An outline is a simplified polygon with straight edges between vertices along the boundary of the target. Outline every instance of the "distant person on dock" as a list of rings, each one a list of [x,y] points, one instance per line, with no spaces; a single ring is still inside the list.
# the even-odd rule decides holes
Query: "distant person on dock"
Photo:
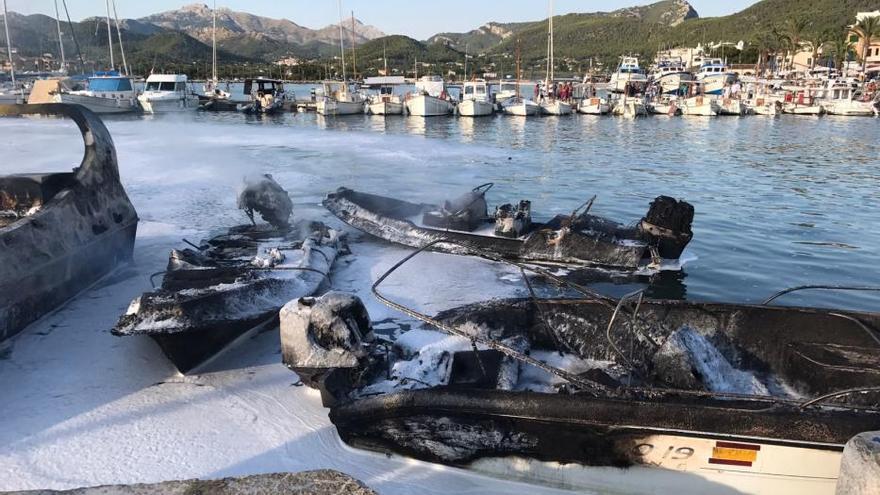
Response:
[[[541,87],[540,83],[536,83],[534,90],[534,97],[535,101],[540,100],[541,94]]]

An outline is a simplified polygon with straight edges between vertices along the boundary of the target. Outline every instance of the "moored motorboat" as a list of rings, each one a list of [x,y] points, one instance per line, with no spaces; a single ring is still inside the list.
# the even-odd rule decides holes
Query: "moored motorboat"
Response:
[[[323,97],[317,100],[316,105],[316,112],[320,115],[328,116],[335,115],[350,115],[363,114],[365,110],[365,100],[361,94],[357,92],[352,92],[347,82],[331,81],[325,81],[323,84]]]
[[[454,200],[438,205],[422,204],[341,188],[327,196],[323,203],[332,213],[350,225],[382,239],[421,249],[436,241],[449,241],[432,246],[434,250],[467,255],[487,255],[530,262],[604,266],[633,270],[649,262],[655,266],[662,259],[678,259],[691,238],[692,205],[666,197],[658,197],[651,205],[649,211],[636,227],[630,228],[604,218],[576,211],[569,216],[560,215],[546,222],[532,221],[530,201],[497,206],[494,216],[489,216],[484,194],[492,185],[487,183]],[[587,202],[581,207],[589,209],[593,202]]]
[[[400,96],[394,94],[394,85],[381,85],[377,94],[371,96],[367,103],[367,110],[370,115],[403,115],[404,111],[404,104]]]
[[[580,101],[577,109],[578,113],[590,115],[608,115],[611,111],[611,106],[605,98],[593,97],[591,98],[585,98]]]
[[[608,87],[611,92],[618,93],[627,93],[631,94],[641,92],[645,89],[648,81],[648,77],[640,66],[638,58],[635,57],[623,56],[617,69],[611,76]]]
[[[634,118],[647,116],[648,112],[645,104],[641,97],[622,96],[614,103],[612,111],[613,115],[620,116],[627,118]]]
[[[646,105],[648,112],[655,115],[661,115],[674,116],[681,115],[682,112],[677,99],[663,98],[657,99],[659,100],[648,102]]]
[[[552,115],[559,116],[570,115],[572,112],[572,107],[570,103],[557,99],[550,99],[540,103],[541,113],[545,115]]]
[[[539,105],[532,100],[522,97],[514,97],[506,100],[501,103],[503,113],[514,116],[531,116],[538,115],[541,109]]]
[[[485,80],[479,79],[471,81],[466,81],[463,86],[462,91],[462,100],[456,107],[456,113],[460,116],[470,117],[487,116],[494,114],[495,109],[494,105],[489,99],[489,92],[488,85]]]
[[[721,96],[724,92],[725,88],[733,84],[737,80],[737,75],[729,70],[726,63],[721,59],[705,59],[696,76],[696,80],[700,83],[703,93],[707,95]]]
[[[4,247],[0,252],[0,341],[16,334],[27,325],[87,288],[114,269],[119,263],[131,259],[138,220],[137,214],[120,181],[116,153],[110,134],[100,119],[87,109],[74,105],[48,104],[0,106],[0,116],[40,115],[65,117],[74,121],[82,134],[85,145],[85,152],[81,163],[73,172],[28,174],[0,177],[0,242]]]
[[[188,89],[187,75],[177,74],[150,74],[146,81],[144,91],[136,97],[144,113],[158,113],[184,111],[194,109],[198,106],[198,97]]]
[[[72,90],[62,86],[60,91],[55,96],[55,102],[60,103],[83,105],[94,113],[103,114],[127,113],[138,110],[138,100],[131,79],[114,71],[97,73],[88,79],[87,89],[76,89]]]
[[[405,102],[406,108],[409,115],[422,117],[443,116],[452,114],[455,108],[449,97],[444,80],[439,76],[424,76],[416,82],[416,92],[407,96]]]
[[[695,96],[688,98],[680,99],[680,107],[682,111],[682,115],[689,116],[717,116],[719,111],[719,106],[715,99],[704,96]]]
[[[764,495],[786,492],[834,495],[844,443],[855,435],[880,428],[880,364],[876,359],[880,315],[869,313],[751,305],[641,300],[632,304],[595,295],[582,299],[535,299],[495,300],[452,309],[430,318],[382,295],[377,288],[390,272],[374,284],[374,294],[384,303],[429,324],[401,334],[392,342],[375,338],[366,309],[355,297],[334,293],[319,299],[291,301],[280,315],[283,362],[305,383],[318,389],[339,436],[351,446],[476,470],[491,475],[563,488],[603,492],[652,488],[659,493],[701,494],[725,492]]]
[[[723,116],[744,116],[748,111],[747,107],[741,100],[734,98],[720,98],[716,100],[717,106],[717,114]]]
[[[243,90],[246,100],[236,105],[236,110],[243,113],[269,115],[279,113],[285,111],[285,104],[287,96],[284,87],[284,81],[278,80],[259,77],[261,78],[245,79]]]

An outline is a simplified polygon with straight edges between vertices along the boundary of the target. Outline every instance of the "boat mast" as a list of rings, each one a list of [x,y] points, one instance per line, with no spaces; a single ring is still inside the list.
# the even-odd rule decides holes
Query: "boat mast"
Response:
[[[77,37],[70,18],[69,11],[66,4],[66,0],[62,0],[62,4],[64,8],[69,28],[70,28],[72,37],[77,51],[77,54],[80,65],[81,74],[85,74],[85,70],[84,61],[81,52]]]
[[[115,0],[111,0],[115,22],[123,65],[126,76],[130,76],[129,67],[128,67],[125,55],[124,50],[118,16],[115,3]]]
[[[66,66],[67,67],[65,54],[61,30],[60,17],[57,0],[54,0],[54,4],[56,15],[56,23],[58,38],[61,60],[61,69],[63,72],[67,72]]]
[[[517,80],[516,87],[516,91],[515,95],[518,100],[521,96],[520,92],[521,76],[521,63],[520,40],[518,37],[516,45],[516,74]]]
[[[549,34],[550,52],[549,56],[550,60],[550,68],[549,75],[551,82],[555,77],[555,60],[554,55],[555,47],[554,36],[553,17],[554,13],[553,4],[553,0],[550,0],[549,4],[550,4],[549,8],[550,12],[549,21]]]
[[[3,0],[4,16],[4,21],[6,40],[8,57],[10,65],[10,70],[11,80],[14,88],[16,82],[15,75],[14,64],[12,54],[12,47],[8,24],[8,17],[7,4],[6,0]]]
[[[352,9],[351,14],[351,30],[350,37],[351,35],[352,63],[353,79],[357,80],[356,55],[356,27],[354,14]]]
[[[212,13],[212,80],[213,86],[217,86],[218,82],[217,71],[217,55],[216,32],[216,0],[214,0],[213,4]]]
[[[386,43],[384,39],[383,42],[383,50],[384,70],[384,76],[388,77],[387,55],[386,48]]]
[[[114,53],[113,55],[112,36],[110,15],[110,0],[105,0],[107,17],[106,16],[107,24],[107,29],[109,50],[110,60],[110,66],[111,70],[115,70]]]
[[[467,69],[468,49],[468,44],[466,44],[465,54],[464,61],[464,81],[467,81]]]
[[[347,79],[345,70],[346,70],[344,43],[344,33],[343,20],[342,1],[340,0],[338,2],[339,16],[340,20],[339,24],[340,46],[341,53],[342,73],[342,79],[344,83]]]

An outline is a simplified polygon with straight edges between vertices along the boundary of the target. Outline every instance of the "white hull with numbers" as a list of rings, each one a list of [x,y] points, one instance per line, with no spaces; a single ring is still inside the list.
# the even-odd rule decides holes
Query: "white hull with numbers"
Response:
[[[726,441],[723,437],[689,436],[657,434],[635,440],[633,451],[634,465],[627,468],[588,466],[573,463],[563,464],[516,457],[480,459],[471,464],[469,468],[495,477],[518,480],[567,489],[594,491],[605,494],[657,494],[696,495],[710,494],[763,495],[795,494],[800,495],[834,495],[839,472],[842,446],[801,444],[797,446],[766,442],[756,439]],[[711,461],[720,445],[744,445],[754,449],[753,462],[729,461],[733,464],[721,464],[718,459]],[[738,451],[750,455],[747,449]]]

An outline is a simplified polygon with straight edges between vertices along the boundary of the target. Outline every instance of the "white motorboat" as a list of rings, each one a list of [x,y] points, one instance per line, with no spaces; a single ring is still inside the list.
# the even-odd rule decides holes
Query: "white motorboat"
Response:
[[[659,85],[663,94],[682,94],[682,89],[693,82],[694,76],[687,68],[685,63],[679,58],[661,58],[656,64],[650,75],[650,79],[655,83]]]
[[[251,114],[272,114],[279,113],[284,111],[287,97],[283,81],[274,79],[260,77],[258,78],[249,78],[244,81],[243,93],[245,97],[245,101],[236,104],[236,110],[240,112]]]
[[[594,97],[590,98],[585,98],[580,101],[577,109],[578,113],[590,115],[608,115],[611,111],[611,106],[605,98]]]
[[[880,105],[875,101],[863,97],[860,91],[856,85],[843,81],[838,81],[830,80],[820,101],[823,108],[828,115],[851,116],[876,116],[880,111]]]
[[[489,100],[488,85],[486,81],[482,79],[475,79],[477,80],[465,82],[462,89],[462,100],[457,106],[457,111],[458,115],[471,117],[492,115],[494,112],[494,104]]]
[[[151,74],[146,81],[144,91],[137,99],[143,111],[147,113],[159,113],[183,111],[198,108],[198,97],[189,90],[187,76],[180,74]]]
[[[719,106],[715,100],[706,96],[696,96],[679,100],[680,107],[683,115],[686,116],[717,116],[719,111]]]
[[[824,109],[810,89],[800,90],[795,93],[787,93],[782,109],[784,114],[802,115],[811,116],[819,116],[824,114]]]
[[[501,104],[503,113],[515,116],[531,116],[538,115],[540,108],[538,104],[531,100],[521,97],[514,97],[506,100]]]
[[[352,93],[349,88],[347,83],[338,81],[325,81],[323,84],[323,97],[316,101],[316,112],[320,115],[328,116],[331,115],[346,115],[363,114],[365,103],[362,97],[359,93]]]
[[[81,105],[98,114],[126,113],[136,111],[138,107],[138,102],[131,78],[122,75],[115,71],[97,73],[94,77],[89,77],[87,89],[79,90],[68,90],[64,89],[55,95],[55,102]]]
[[[499,83],[498,89],[493,96],[496,103],[501,103],[505,100],[515,97],[518,93],[518,81],[505,80],[500,82]]]
[[[747,105],[751,112],[757,115],[774,116],[782,114],[782,104],[781,100],[775,98],[761,97],[756,97],[749,103]]]
[[[720,98],[716,100],[717,106],[718,104],[717,115],[730,116],[741,116],[746,115],[747,111],[746,105],[736,98]]]
[[[553,115],[557,116],[568,115],[572,114],[572,105],[564,101],[556,99],[550,99],[540,103],[541,113],[545,115]]]
[[[390,85],[383,85],[379,87],[379,92],[369,97],[367,105],[367,110],[370,115],[403,115],[404,111],[404,105],[403,101],[399,95],[394,94],[394,87]]]
[[[416,93],[409,96],[406,100],[406,107],[409,114],[413,116],[420,116],[424,117],[448,115],[453,113],[455,107],[450,100],[445,83],[441,77],[435,75],[433,76],[424,76],[416,82]]]
[[[682,112],[677,99],[665,97],[645,104],[649,114],[673,116],[681,115]]]
[[[732,84],[736,81],[736,74],[729,71],[726,65],[722,59],[715,58],[711,59],[706,59],[701,66],[695,80],[701,83],[702,88],[704,95],[722,95],[724,88]]]
[[[640,98],[623,96],[615,103],[612,111],[614,115],[629,118],[634,118],[647,116],[648,112],[645,104]]]
[[[622,57],[621,62],[616,70],[611,76],[608,87],[610,91],[617,93],[623,93],[630,87],[630,94],[637,92],[642,92],[647,84],[648,80],[647,76],[644,71],[639,65],[639,60],[635,57]]]

